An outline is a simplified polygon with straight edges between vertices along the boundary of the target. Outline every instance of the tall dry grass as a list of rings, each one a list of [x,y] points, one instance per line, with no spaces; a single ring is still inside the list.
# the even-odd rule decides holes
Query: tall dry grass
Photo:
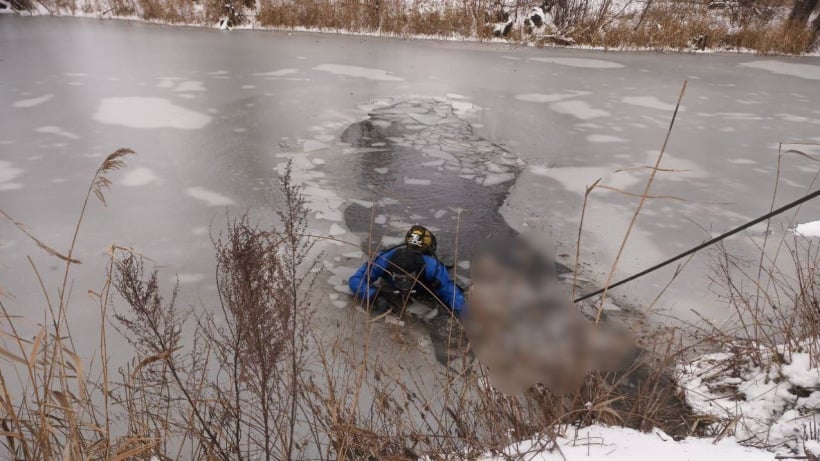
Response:
[[[660,427],[675,435],[686,435],[697,429],[666,369],[677,358],[673,335],[655,341],[626,371],[590,374],[580,390],[558,395],[538,385],[520,396],[503,395],[490,387],[486,369],[472,359],[458,320],[444,317],[438,335],[448,347],[444,368],[431,361],[418,365],[382,352],[385,331],[396,344],[411,347],[413,330],[359,318],[332,331],[312,323],[315,256],[311,256],[317,238],[307,234],[305,202],[288,169],[279,187],[285,200],[274,228],[257,226],[244,216],[230,220],[224,234],[214,237],[219,305],[206,312],[194,312],[177,306],[178,287],[163,287],[157,270],[145,267],[152,262],[130,249],[112,246],[108,256],[108,272],[100,290],[91,292],[100,309],[99,349],[91,354],[74,350],[68,320],[68,300],[63,289],[53,296],[44,289],[44,303],[51,319],[32,341],[20,335],[4,307],[2,359],[14,365],[0,370],[0,419],[3,423],[2,454],[11,459],[214,459],[410,459],[456,453],[467,457],[498,450],[522,438],[591,423],[622,424],[641,429]],[[92,180],[77,223],[74,241],[79,237],[85,209],[92,194],[104,202],[112,171],[122,167],[126,149],[108,157]],[[114,372],[107,348],[110,322],[132,346],[133,359]],[[74,243],[63,253],[38,240],[38,244],[66,263],[61,286],[70,285]],[[33,239],[34,234],[15,221]]]

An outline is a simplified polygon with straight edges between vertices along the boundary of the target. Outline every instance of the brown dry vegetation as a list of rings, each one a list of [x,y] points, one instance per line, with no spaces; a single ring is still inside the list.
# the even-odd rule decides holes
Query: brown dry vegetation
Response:
[[[584,0],[566,0],[554,2],[555,34],[542,37],[530,34],[522,25],[523,16],[533,6],[542,5],[542,1],[520,0],[506,3],[513,8],[511,15],[515,23],[507,39],[513,42],[553,43],[566,44],[568,39],[575,43],[613,49],[649,48],[661,50],[722,49],[728,50],[749,49],[764,54],[799,54],[811,50],[816,44],[820,27],[820,15],[811,25],[807,17],[800,20],[788,19],[785,13],[792,5],[790,0],[771,0],[727,2],[668,0],[648,0],[639,11],[616,11],[608,0],[595,6]],[[228,18],[233,25],[247,23],[270,28],[304,28],[323,31],[347,30],[352,32],[404,37],[418,35],[448,38],[470,38],[487,39],[493,37],[492,22],[504,22],[496,2],[489,0],[462,0],[445,2],[433,7],[427,2],[415,0],[246,0],[88,0],[84,6],[85,14],[95,13],[104,17],[136,15],[148,21],[214,25],[222,18]],[[77,0],[36,0],[52,14],[75,14],[80,11]],[[19,0],[19,9],[33,8],[29,0]]]
[[[399,357],[382,356],[371,340],[375,328],[384,328],[365,319],[329,335],[311,321],[314,259],[309,256],[317,238],[306,235],[307,210],[299,187],[291,183],[289,169],[282,179],[283,204],[275,228],[260,228],[244,216],[230,221],[224,234],[214,239],[220,305],[200,315],[177,307],[177,287],[166,296],[157,271],[145,268],[146,260],[132,250],[111,246],[103,289],[89,293],[98,302],[100,315],[99,349],[88,353],[75,350],[68,325],[68,297],[43,292],[48,320],[32,340],[20,333],[0,298],[3,313],[0,383],[1,456],[7,459],[182,459],[407,459],[453,453],[471,456],[500,449],[517,440],[538,434],[553,435],[572,426],[596,423],[621,424],[644,430],[659,427],[679,437],[700,429],[685,406],[668,370],[681,352],[674,332],[645,341],[650,347],[626,370],[609,374],[591,373],[578,391],[557,395],[537,385],[521,396],[502,395],[489,386],[486,371],[464,351],[447,368],[432,363],[424,370],[407,366]],[[84,204],[95,194],[101,201],[111,182],[107,175],[123,166],[128,150],[121,150],[108,157],[92,180]],[[134,358],[115,373],[107,351],[109,322],[130,342]],[[65,263],[61,286],[71,284],[73,246],[65,254],[36,242]],[[447,337],[463,334],[457,322],[448,322]],[[393,333],[398,340],[406,333],[397,328]],[[83,213],[75,226],[79,236]],[[2,216],[26,230],[3,212]]]

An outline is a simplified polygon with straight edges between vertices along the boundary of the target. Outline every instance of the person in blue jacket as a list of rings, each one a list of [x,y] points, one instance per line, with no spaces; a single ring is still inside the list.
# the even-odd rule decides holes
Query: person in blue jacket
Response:
[[[465,309],[465,301],[462,291],[449,276],[446,267],[435,257],[436,241],[434,236],[428,229],[415,224],[407,233],[403,244],[380,252],[373,260],[362,265],[349,279],[349,286],[357,299],[366,307],[370,307],[372,313],[380,314],[392,308],[384,292],[401,295],[403,299],[415,293],[434,295],[457,315],[461,316]],[[376,285],[381,279],[381,286]]]

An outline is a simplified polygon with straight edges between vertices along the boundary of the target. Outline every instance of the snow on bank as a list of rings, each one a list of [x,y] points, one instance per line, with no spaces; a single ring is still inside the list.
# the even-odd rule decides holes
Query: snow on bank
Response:
[[[796,234],[805,237],[820,237],[820,221],[815,221],[806,223],[799,224],[795,227],[794,232]]]
[[[524,441],[507,447],[502,454],[480,458],[481,461],[498,461],[510,459],[533,461],[594,461],[598,460],[613,461],[689,461],[693,460],[754,461],[771,460],[775,457],[767,451],[742,446],[732,439],[687,438],[678,442],[657,428],[650,433],[643,433],[630,429],[619,427],[590,426],[579,430],[571,429],[553,443],[547,439],[541,440],[536,439]]]
[[[685,394],[687,402],[697,414],[714,419],[713,430],[723,432],[748,445],[767,447],[778,453],[804,457],[808,452],[820,456],[820,449],[817,417],[820,412],[820,369],[813,359],[813,355],[796,348],[792,352],[781,346],[774,352],[763,349],[759,350],[760,363],[755,363],[755,355],[742,348],[735,351],[709,354],[678,367],[678,381]]]

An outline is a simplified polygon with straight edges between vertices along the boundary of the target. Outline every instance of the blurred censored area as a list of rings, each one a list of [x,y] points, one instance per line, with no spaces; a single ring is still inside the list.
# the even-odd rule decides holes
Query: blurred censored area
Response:
[[[585,375],[591,371],[618,371],[628,366],[635,356],[634,340],[626,328],[608,321],[597,324],[587,318],[573,304],[569,285],[558,280],[550,241],[545,235],[532,233],[497,242],[474,258],[471,265],[471,286],[468,293],[468,308],[462,321],[477,359],[488,368],[490,384],[505,394],[520,394],[537,383],[556,393],[573,392],[583,383]]]

